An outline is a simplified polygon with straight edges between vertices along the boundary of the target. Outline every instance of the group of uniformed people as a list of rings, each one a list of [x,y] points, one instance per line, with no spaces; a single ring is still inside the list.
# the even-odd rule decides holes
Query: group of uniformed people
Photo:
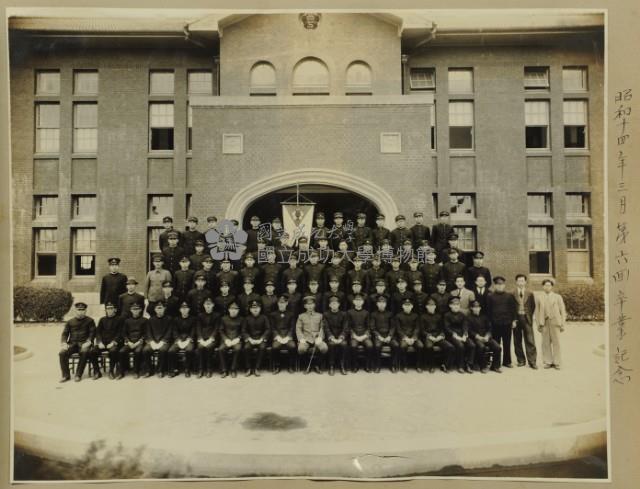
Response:
[[[211,376],[216,367],[223,377],[236,375],[242,357],[247,375],[259,375],[267,354],[278,373],[285,355],[290,371],[299,361],[305,373],[327,367],[330,374],[358,369],[362,360],[365,370],[379,372],[384,358],[389,358],[391,372],[406,371],[412,355],[416,370],[469,372],[501,371],[501,366],[512,367],[511,346],[513,332],[517,365],[538,368],[533,326],[537,324],[543,335],[544,367],[561,367],[557,334],[543,332],[550,317],[537,317],[534,297],[523,274],[516,275],[516,291],[506,293],[504,276],[492,276],[480,251],[473,253],[473,266],[462,264],[446,211],[432,230],[422,223],[422,213],[415,213],[416,225],[406,228],[404,216],[396,216],[397,228],[386,233],[380,221],[374,231],[364,226],[363,214],[358,214],[356,227],[339,231],[340,237],[331,243],[332,231],[343,226],[341,213],[335,213],[333,230],[326,229],[321,212],[309,240],[299,239],[296,248],[287,250],[275,232],[267,240],[258,232],[259,218],[252,216],[247,250],[240,261],[215,261],[204,252],[205,242],[196,229],[197,218],[189,218],[189,229],[182,234],[172,228],[170,216],[165,218],[166,229],[161,238],[162,253],[154,256],[141,293],[135,290],[139,282],[119,272],[120,258],[109,258],[109,271],[101,282],[100,297],[106,313],[97,323],[86,315],[86,303],[75,303],[76,316],[66,323],[61,339],[60,364],[63,382],[70,379],[69,356],[78,353],[75,381],[81,380],[87,361],[93,365],[93,378],[101,378],[100,363],[108,358],[108,376],[121,379],[131,370],[134,376],[175,376],[181,367],[185,375]],[[389,246],[395,253],[384,255]],[[550,279],[544,289],[554,286]]]

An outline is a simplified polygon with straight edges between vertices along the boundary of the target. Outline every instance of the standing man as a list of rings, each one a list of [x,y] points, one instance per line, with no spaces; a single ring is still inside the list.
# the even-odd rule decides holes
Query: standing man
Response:
[[[483,275],[478,275],[475,280],[474,286],[472,290],[476,300],[480,303],[483,313],[486,313],[487,309],[487,299],[490,293],[488,283]]]
[[[247,233],[246,250],[249,253],[256,253],[258,250],[258,237],[260,233],[260,229],[259,228],[261,223],[260,219],[257,215],[253,215],[250,219],[250,228],[245,232]]]
[[[143,288],[144,294],[148,301],[149,310],[155,314],[154,304],[162,299],[163,295],[162,288],[162,284],[166,281],[172,281],[172,274],[163,268],[163,259],[161,255],[154,255],[152,263],[154,268],[146,274]]]
[[[517,360],[519,366],[523,366],[528,362],[529,367],[533,369],[537,369],[537,353],[533,328],[533,317],[535,309],[535,299],[533,293],[526,288],[527,282],[527,277],[523,274],[517,274],[515,278],[516,284],[516,289],[513,294],[517,303],[517,325],[513,332],[514,340],[514,347]]]
[[[450,297],[458,297],[460,300],[460,309],[462,313],[468,316],[470,312],[470,306],[472,302],[476,300],[474,293],[470,290],[465,287],[465,279],[463,275],[458,275],[455,280],[455,284],[456,288],[450,292]]]
[[[493,337],[498,344],[502,346],[502,354],[503,358],[502,365],[508,368],[513,368],[511,357],[511,345],[512,329],[517,325],[517,304],[513,294],[505,293],[505,285],[506,279],[501,276],[497,276],[493,279],[494,285],[494,292],[487,297],[487,314],[492,325],[493,331],[492,330]]]
[[[180,269],[179,261],[185,254],[184,249],[178,245],[180,234],[174,230],[167,233],[167,237],[168,245],[162,248],[162,254],[165,267],[168,270],[173,274]]]
[[[194,246],[195,251],[189,258],[190,263],[190,267],[195,271],[201,270],[203,267],[203,260],[208,256],[205,252],[205,243],[204,239],[196,239]]]
[[[423,222],[424,216],[422,212],[416,211],[413,215],[415,223],[411,228],[411,232],[413,244],[414,249],[416,249],[421,245],[424,240],[431,241],[431,233],[429,227],[424,225]]]
[[[442,265],[442,275],[447,284],[447,290],[451,291],[456,288],[455,281],[456,277],[466,275],[466,267],[463,263],[459,261],[459,252],[457,248],[452,248],[448,251],[449,255],[449,260]]]
[[[162,221],[165,229],[159,236],[159,249],[162,250],[169,244],[168,238],[170,233],[176,233],[179,242],[181,237],[180,232],[173,227],[173,218],[169,216],[165,216]]]
[[[356,227],[353,233],[353,245],[355,250],[357,250],[364,245],[367,240],[373,240],[373,234],[372,229],[366,226],[366,213],[362,212],[359,212],[356,217]]]
[[[296,348],[295,337],[295,326],[296,318],[292,312],[288,309],[288,298],[286,294],[279,295],[277,306],[277,310],[273,311],[269,316],[273,336],[272,349],[272,355],[275,355],[283,351],[287,351],[289,361],[288,370],[291,374],[294,370],[295,360],[294,356]],[[274,374],[280,373],[281,368],[279,358],[275,363]]]
[[[204,241],[204,234],[197,230],[198,218],[194,216],[189,216],[187,220],[187,228],[182,234],[182,240],[183,238],[182,246],[184,249],[186,254],[189,256],[195,253],[195,245],[196,241]]]
[[[138,283],[134,277],[128,277],[126,284],[126,292],[122,294],[118,297],[117,309],[123,318],[127,318],[132,316],[131,312],[131,308],[134,303],[144,303],[144,296],[136,292],[135,288]]]
[[[105,304],[109,302],[113,304],[118,304],[118,297],[122,294],[126,292],[126,288],[127,276],[119,272],[119,265],[121,261],[119,257],[113,257],[108,259],[109,273],[103,276],[101,283],[100,294],[100,304]]]
[[[476,282],[477,276],[483,276],[487,284],[492,284],[492,277],[491,273],[489,269],[483,265],[484,255],[483,251],[476,251],[473,255],[473,265],[467,269],[466,283],[472,287]]]
[[[196,272],[190,266],[190,260],[185,256],[180,259],[180,269],[175,272],[173,281],[174,285],[174,294],[182,301],[186,299],[187,295],[194,285],[194,275]]]
[[[399,249],[402,247],[406,240],[409,240],[412,244],[412,235],[411,230],[406,227],[406,219],[404,215],[397,215],[395,218],[396,227],[390,234],[390,243],[392,247],[394,253],[398,253]]]
[[[476,347],[476,364],[482,373],[486,373],[488,368],[486,360],[486,356],[488,352],[492,353],[492,359],[491,370],[501,374],[500,364],[501,348],[492,337],[491,330],[491,325],[486,315],[482,313],[480,302],[476,300],[471,303],[471,313],[468,317],[469,335]]]
[[[327,237],[330,231],[326,226],[325,216],[324,212],[317,212],[315,216],[315,221],[316,225],[312,228],[311,235],[311,245],[314,249],[318,247],[318,241],[320,236]]]
[[[340,241],[348,239],[347,231],[345,227],[343,226],[344,222],[344,216],[342,212],[336,211],[333,216],[334,225],[329,232],[331,249],[338,250]],[[351,241],[347,241],[348,246]]]
[[[376,217],[376,227],[372,230],[374,251],[378,251],[380,248],[384,239],[390,239],[391,231],[384,226],[385,220],[385,214],[378,214]]]
[[[439,214],[438,223],[432,228],[432,245],[436,252],[436,256],[440,257],[443,250],[447,248],[449,236],[454,232],[453,228],[450,224],[450,214],[446,211],[441,211]]]
[[[70,374],[68,362],[71,355],[75,353],[79,354],[79,360],[74,380],[78,382],[81,380],[87,360],[90,358],[96,326],[94,320],[86,315],[87,304],[82,302],[75,303],[75,317],[67,321],[61,335],[61,348],[59,354],[60,367],[62,372],[62,378],[59,382],[63,383],[70,380]]]
[[[542,334],[542,349],[544,368],[554,368],[558,370],[561,368],[561,353],[558,333],[564,331],[567,316],[563,297],[553,291],[554,282],[550,279],[546,279],[542,281],[543,292],[536,295],[535,300],[534,324]]]
[[[96,328],[95,339],[95,343],[91,353],[91,358],[94,370],[94,378],[101,378],[99,363],[98,361],[103,352],[108,352],[109,364],[109,378],[114,380],[117,364],[118,366],[118,353],[121,346],[123,321],[121,317],[116,315],[116,305],[108,301],[105,305],[105,311],[106,315],[100,319]]]
[[[436,262],[436,254],[434,249],[428,246],[425,250],[425,263],[418,267],[422,274],[424,291],[428,294],[433,294],[436,290],[437,285],[442,277],[442,264]]]
[[[325,265],[319,262],[319,253],[315,250],[311,250],[309,257],[309,263],[304,265],[304,280],[307,284],[314,280],[318,281],[318,288],[320,292],[324,292],[326,287],[324,272]]]
[[[328,347],[324,340],[325,321],[322,315],[315,310],[315,302],[313,297],[306,296],[304,299],[304,305],[305,311],[299,315],[296,324],[296,335],[298,342],[298,354],[304,357],[312,354],[316,359],[316,363],[313,368],[317,373],[321,373],[319,362],[328,351]],[[305,369],[305,375],[309,371]],[[310,359],[309,364],[311,363],[312,359]]]
[[[329,309],[323,312],[323,316],[325,323],[325,329],[324,334],[328,345],[329,367],[329,375],[333,376],[335,372],[336,359],[339,355],[340,361],[340,370],[343,375],[347,375],[345,367],[348,348],[347,339],[348,334],[347,321],[347,313],[340,309],[340,297],[333,295],[329,297]]]
[[[469,338],[468,323],[467,317],[460,310],[460,300],[456,297],[449,298],[449,312],[444,314],[444,328],[448,336],[448,341],[454,346],[456,359],[457,367],[459,373],[473,373],[472,367],[475,359],[475,343]]]

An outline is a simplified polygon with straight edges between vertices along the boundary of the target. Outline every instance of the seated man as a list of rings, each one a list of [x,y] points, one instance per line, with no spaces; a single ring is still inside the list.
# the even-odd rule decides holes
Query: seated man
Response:
[[[347,311],[347,329],[350,335],[350,355],[351,367],[354,373],[358,371],[358,365],[355,357],[357,353],[358,348],[363,347],[365,351],[365,356],[366,360],[365,367],[366,372],[370,372],[373,362],[373,344],[370,333],[369,326],[369,313],[363,309],[364,301],[364,297],[360,294],[356,294],[353,299],[353,307]]]
[[[309,350],[311,350],[308,366],[305,370],[305,374],[308,374],[314,358],[316,358],[315,371],[320,374],[321,370],[318,361],[324,357],[328,350],[328,346],[324,341],[324,328],[325,322],[321,314],[315,311],[315,301],[313,297],[306,296],[303,301],[305,311],[298,316],[296,323],[296,335],[298,342],[298,353],[303,356],[308,354]]]
[[[117,378],[122,379],[126,373],[129,367],[129,354],[133,353],[134,374],[134,378],[139,378],[140,374],[142,351],[144,347],[144,338],[147,328],[147,319],[142,316],[142,303],[134,303],[130,308],[131,317],[125,318],[123,328],[123,346],[120,350],[120,359],[119,364],[120,368],[120,372]]]
[[[261,304],[259,300],[254,300],[249,305],[249,315],[243,320],[242,331],[244,342],[243,350],[245,355],[246,373],[247,377],[253,374],[257,377],[260,376],[260,369],[266,348],[270,333],[270,326],[268,318],[261,313]],[[252,364],[252,359],[256,360]]]
[[[169,377],[176,377],[178,354],[181,350],[185,355],[184,373],[186,377],[190,377],[193,363],[193,358],[195,347],[194,343],[196,322],[196,317],[190,315],[190,307],[188,301],[183,301],[180,306],[180,316],[174,319],[174,327],[173,342],[168,351]]]
[[[172,341],[173,327],[173,320],[166,313],[166,304],[162,301],[157,301],[154,307],[154,314],[148,319],[145,337],[145,345],[142,351],[145,369],[145,377],[149,377],[153,374],[152,359],[153,352],[157,352],[158,357],[156,369],[156,373],[160,378],[164,377],[167,367],[167,354]]]
[[[491,370],[500,373],[501,352],[501,348],[491,335],[491,325],[489,320],[486,315],[482,314],[480,302],[476,300],[471,303],[471,313],[468,317],[469,335],[476,345],[476,363],[483,373],[487,372],[488,366],[485,360],[487,351],[492,352],[493,356]]]
[[[74,353],[79,353],[79,360],[74,380],[77,382],[81,380],[86,363],[91,353],[92,344],[95,334],[95,325],[94,320],[86,315],[87,304],[78,301],[75,305],[76,312],[75,317],[66,322],[61,337],[61,349],[59,353],[59,358],[62,375],[61,383],[65,382],[70,380],[70,375],[68,362],[70,356]]]
[[[346,361],[348,344],[346,338],[348,330],[347,327],[347,312],[340,310],[340,298],[332,295],[329,299],[329,309],[322,314],[325,322],[325,329],[324,334],[327,341],[329,361],[329,375],[335,375],[336,356],[340,356],[340,370],[343,375],[346,375],[345,365]]]
[[[219,355],[221,375],[223,379],[230,373],[231,377],[236,377],[237,373],[237,363],[238,357],[242,349],[241,339],[242,331],[242,318],[239,317],[239,305],[234,301],[229,304],[226,314],[221,319],[220,334],[221,343],[219,349]],[[232,354],[232,361],[230,371],[226,365],[225,356],[228,352]]]
[[[454,346],[456,359],[457,367],[459,373],[473,373],[472,366],[474,362],[475,350],[475,343],[469,338],[467,317],[460,309],[460,301],[458,297],[450,297],[449,304],[450,311],[444,314],[444,329],[448,336],[448,341]]]
[[[95,343],[91,352],[91,359],[94,371],[94,379],[101,378],[99,360],[103,352],[108,352],[109,364],[109,378],[115,379],[115,374],[118,363],[118,356],[122,341],[122,333],[123,321],[121,317],[116,314],[116,308],[115,304],[111,302],[106,302],[105,307],[106,316],[101,317],[96,328]]]
[[[196,357],[196,361],[199,369],[198,378],[202,378],[205,374],[208,379],[212,376],[213,366],[213,356],[217,349],[218,337],[221,315],[214,311],[214,301],[210,298],[206,298],[203,305],[204,311],[198,315],[196,326],[196,338],[197,342]]]
[[[375,372],[380,373],[382,348],[388,345],[391,349],[392,358],[391,369],[392,373],[396,372],[395,364],[397,357],[398,343],[395,336],[393,313],[387,309],[388,298],[385,294],[380,294],[375,301],[377,310],[370,314],[370,325],[375,348],[376,358]]]
[[[407,355],[410,348],[414,348],[418,357],[416,371],[422,372],[421,362],[424,345],[419,338],[420,331],[418,319],[418,315],[412,311],[413,307],[413,302],[407,298],[403,301],[401,311],[395,315],[395,327],[396,333],[399,343],[399,359],[403,372],[407,373]]]
[[[443,359],[440,367],[443,372],[448,372],[452,365],[454,352],[454,348],[452,344],[447,341],[443,325],[443,320],[442,315],[437,312],[436,300],[433,298],[429,298],[426,303],[425,310],[420,316],[421,329],[425,342],[425,360],[431,374],[435,369],[435,349],[437,348],[443,352]]]
[[[292,312],[288,310],[288,299],[286,293],[279,296],[277,303],[277,310],[272,312],[269,316],[273,335],[272,348],[272,356],[282,351],[287,351],[289,360],[288,372],[293,372],[295,358],[296,344],[294,339],[295,323],[296,319]],[[275,363],[274,372],[276,375],[280,370],[280,364],[274,359]]]

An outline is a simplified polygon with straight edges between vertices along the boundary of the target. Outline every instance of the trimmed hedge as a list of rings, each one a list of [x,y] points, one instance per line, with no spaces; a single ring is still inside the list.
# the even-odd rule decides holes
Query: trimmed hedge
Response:
[[[33,322],[62,321],[64,317],[69,311],[73,302],[73,297],[70,292],[60,288],[48,287],[19,286],[14,288],[14,295],[13,299],[14,311],[14,320],[22,322]]]
[[[557,291],[563,297],[567,312],[568,320],[573,321],[604,321],[605,309],[604,287],[600,287],[584,285],[571,285],[559,288]]]

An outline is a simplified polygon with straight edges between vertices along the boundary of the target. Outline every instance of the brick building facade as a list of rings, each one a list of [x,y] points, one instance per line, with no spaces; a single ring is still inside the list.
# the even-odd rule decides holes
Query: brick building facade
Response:
[[[361,196],[386,215],[389,228],[395,214],[424,210],[429,225],[440,209],[453,210],[452,224],[457,227],[467,250],[482,249],[489,267],[510,277],[519,272],[531,273],[534,280],[553,275],[560,283],[604,283],[603,27],[596,22],[560,22],[561,27],[464,30],[431,23],[420,16],[323,13],[319,18],[304,19],[297,14],[214,16],[188,31],[180,20],[162,25],[88,22],[85,18],[44,24],[41,19],[11,18],[11,96],[14,283],[56,284],[77,291],[95,291],[110,256],[121,256],[124,273],[142,278],[162,215],[171,214],[181,229],[188,213],[200,218],[201,228],[206,215],[241,219],[250,205],[264,196],[295,184],[323,186]]]

